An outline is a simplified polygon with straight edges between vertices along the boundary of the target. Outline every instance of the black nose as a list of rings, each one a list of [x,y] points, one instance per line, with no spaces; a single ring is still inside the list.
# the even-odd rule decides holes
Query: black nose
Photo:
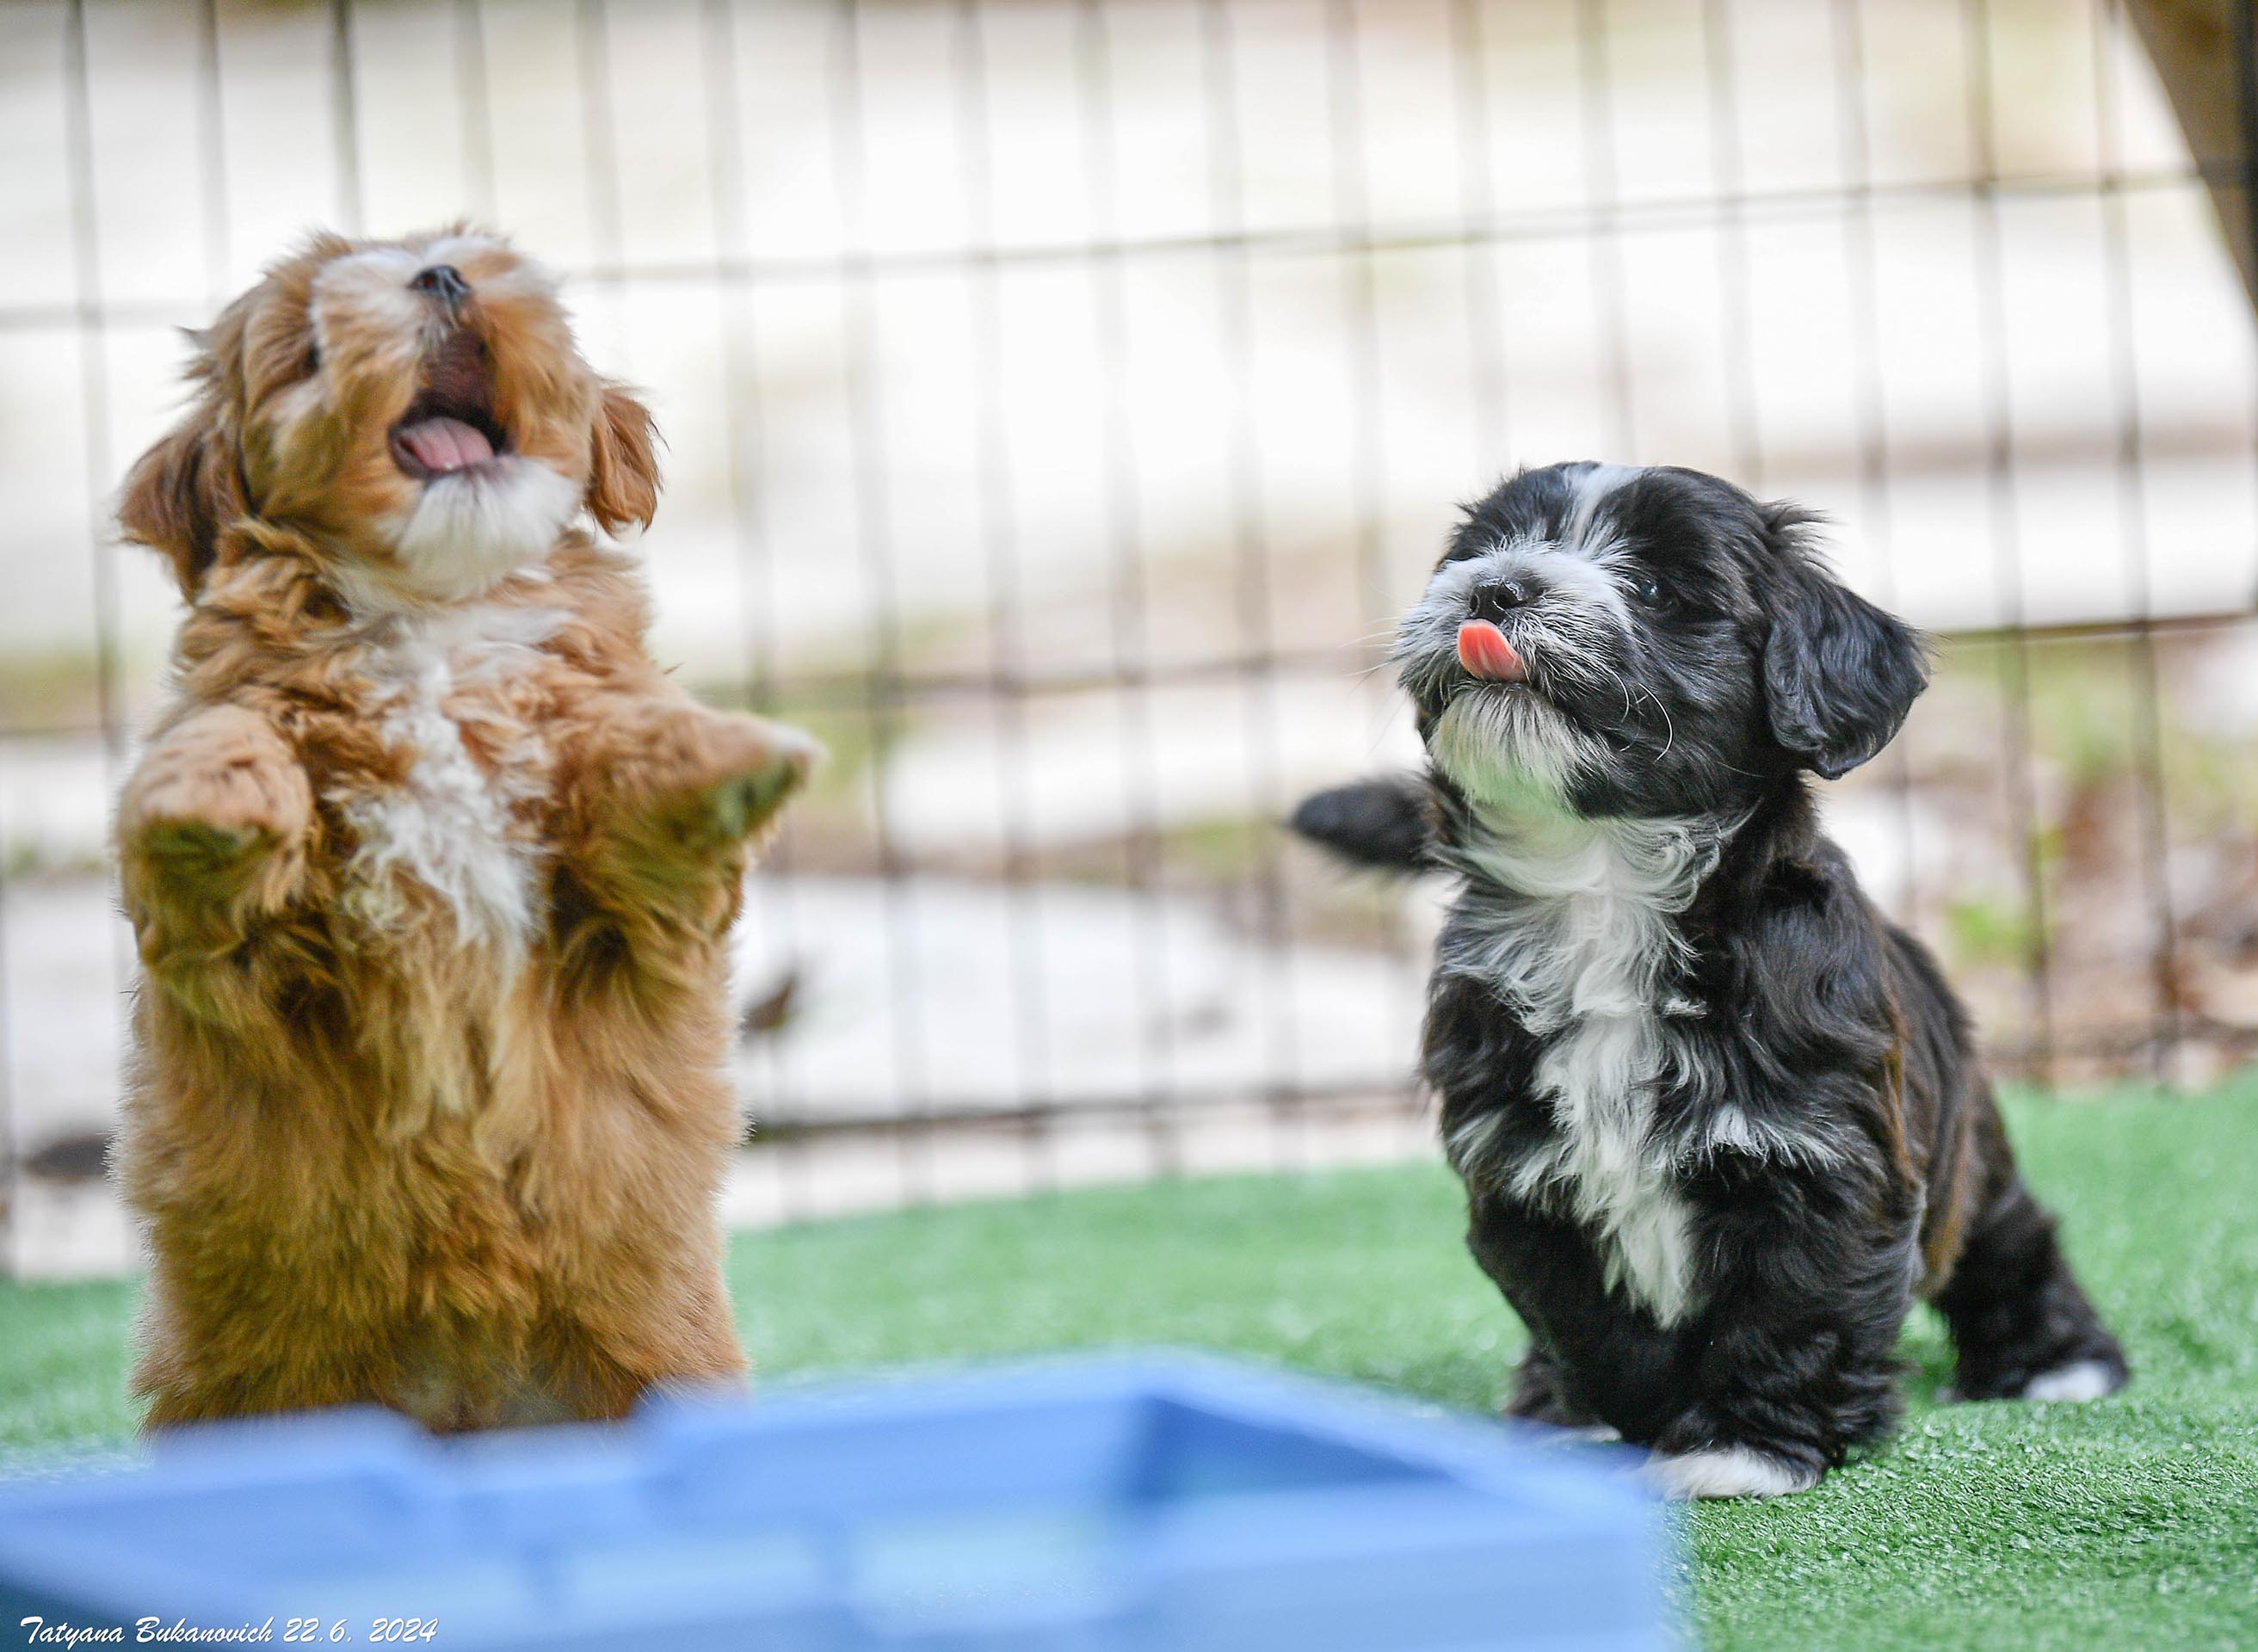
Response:
[[[408,283],[412,289],[437,296],[451,306],[458,303],[469,294],[469,286],[457,268],[451,265],[437,265],[422,269]]]
[[[1502,620],[1511,610],[1525,605],[1536,595],[1532,582],[1514,578],[1493,578],[1475,586],[1469,596],[1474,617],[1495,621]]]

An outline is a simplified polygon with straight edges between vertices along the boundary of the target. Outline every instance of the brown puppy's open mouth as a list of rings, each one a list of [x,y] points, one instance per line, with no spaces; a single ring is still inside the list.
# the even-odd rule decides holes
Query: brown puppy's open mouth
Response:
[[[474,470],[508,452],[508,433],[494,414],[491,355],[483,339],[466,327],[454,329],[426,364],[423,386],[390,434],[390,450],[401,471],[422,481]]]

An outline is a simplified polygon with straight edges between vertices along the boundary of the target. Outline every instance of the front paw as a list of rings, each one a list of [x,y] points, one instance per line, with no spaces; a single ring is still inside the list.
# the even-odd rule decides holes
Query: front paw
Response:
[[[737,839],[764,827],[774,817],[785,799],[804,784],[819,758],[820,748],[810,748],[778,753],[754,769],[729,777],[709,795],[714,826],[723,837]]]
[[[119,841],[125,854],[166,881],[195,883],[237,882],[282,847],[296,846],[306,832],[311,815],[310,791],[302,769],[273,734],[248,713],[218,707],[181,725],[152,750],[120,798]]]
[[[138,840],[141,853],[176,878],[200,879],[218,876],[273,847],[276,840],[272,833],[259,828],[230,826],[192,818],[153,820],[146,824]]]
[[[684,838],[714,844],[735,843],[770,826],[787,798],[802,787],[824,755],[822,746],[800,730],[749,716],[727,718],[716,734],[709,756],[712,766],[685,802],[677,819]]]

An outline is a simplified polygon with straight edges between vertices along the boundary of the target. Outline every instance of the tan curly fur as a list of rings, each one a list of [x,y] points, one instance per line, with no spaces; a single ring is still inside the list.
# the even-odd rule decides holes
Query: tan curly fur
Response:
[[[699,706],[650,660],[645,594],[629,560],[583,528],[650,521],[659,488],[650,415],[581,360],[550,277],[497,238],[458,228],[395,243],[315,237],[199,335],[192,408],[131,471],[119,510],[125,532],[169,557],[188,603],[167,698],[117,809],[119,876],[145,969],[118,1173],[148,1231],[152,1261],[137,1386],[152,1426],[316,1404],[380,1402],[439,1429],[621,1414],[653,1384],[737,1380],[745,1370],[721,1277],[714,1195],[740,1126],[724,1068],[726,946],[750,844],[818,755],[797,731]],[[418,474],[399,432],[437,408],[490,427],[493,456],[453,473]],[[460,274],[461,293],[412,284],[439,264]]]

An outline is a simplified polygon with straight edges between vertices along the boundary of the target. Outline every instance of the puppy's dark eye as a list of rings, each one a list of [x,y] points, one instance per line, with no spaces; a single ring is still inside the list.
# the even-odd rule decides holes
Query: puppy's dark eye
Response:
[[[1639,575],[1633,578],[1630,587],[1634,598],[1644,606],[1650,607],[1661,607],[1666,600],[1666,594],[1658,580],[1651,575]]]
[[[309,342],[302,363],[302,376],[309,377],[319,371],[322,359],[319,343]]]

